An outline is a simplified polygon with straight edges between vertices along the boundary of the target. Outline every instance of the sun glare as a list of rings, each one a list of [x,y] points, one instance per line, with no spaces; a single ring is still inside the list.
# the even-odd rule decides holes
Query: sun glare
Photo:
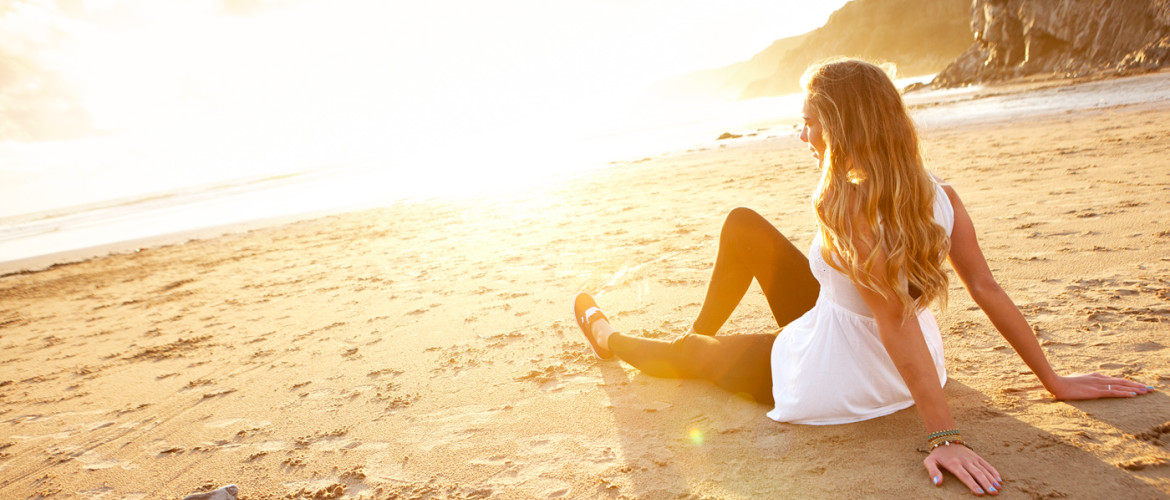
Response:
[[[76,162],[111,166],[82,180],[93,197],[162,190],[174,182],[210,182],[237,177],[338,168],[381,171],[388,185],[427,187],[431,192],[489,190],[624,159],[638,148],[597,139],[661,124],[664,116],[639,116],[631,110],[650,84],[665,77],[746,59],[777,37],[810,29],[782,23],[821,22],[836,5],[788,11],[796,2],[741,2],[728,7],[710,2],[543,2],[534,0],[401,2],[297,0],[250,2],[244,10],[222,0],[185,1],[87,0],[65,12],[41,3],[20,19],[25,38],[60,31],[64,42],[39,55],[70,81],[101,138],[57,147],[55,155],[74,154]],[[83,177],[94,168],[78,168],[76,174]]]

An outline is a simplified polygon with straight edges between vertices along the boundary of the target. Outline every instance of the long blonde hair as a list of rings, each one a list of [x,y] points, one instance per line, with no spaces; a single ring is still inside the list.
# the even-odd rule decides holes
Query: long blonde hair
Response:
[[[865,61],[846,59],[820,63],[808,69],[801,80],[811,112],[820,123],[827,148],[822,158],[823,175],[814,200],[822,241],[822,255],[827,263],[850,278],[855,284],[881,293],[889,299],[884,290],[892,290],[908,314],[937,300],[945,306],[948,279],[942,268],[942,260],[949,251],[950,243],[945,231],[934,219],[935,186],[923,163],[916,129],[890,76],[881,68]],[[859,242],[885,252],[885,283],[878,283],[874,276],[877,251],[868,251],[864,259],[859,253]],[[916,300],[910,293],[911,286],[922,293]],[[901,285],[901,278],[907,279],[909,287]]]

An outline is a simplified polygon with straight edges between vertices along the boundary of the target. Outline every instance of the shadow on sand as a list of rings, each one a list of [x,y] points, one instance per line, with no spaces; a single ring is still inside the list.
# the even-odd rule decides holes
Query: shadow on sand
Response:
[[[618,430],[625,477],[598,487],[601,496],[631,496],[639,498],[817,498],[845,494],[849,497],[931,498],[971,498],[971,493],[953,476],[947,474],[941,487],[933,487],[922,464],[924,441],[920,418],[914,408],[860,423],[830,426],[811,426],[776,423],[765,417],[766,407],[725,393],[707,382],[653,378],[636,372],[632,377],[619,363],[599,364]],[[1164,497],[1166,492],[1154,485],[1165,485],[1170,467],[1158,465],[1124,468],[1086,450],[1069,440],[1031,425],[993,406],[986,395],[952,378],[945,389],[954,415],[973,447],[999,470],[1005,480],[999,498],[1149,498]],[[1170,420],[1170,397],[1155,392],[1136,401],[1096,401],[1072,404],[1052,401],[1040,404],[1066,405],[1056,413],[1083,411],[1129,434],[1137,434]],[[1164,447],[1150,452],[1165,454]]]

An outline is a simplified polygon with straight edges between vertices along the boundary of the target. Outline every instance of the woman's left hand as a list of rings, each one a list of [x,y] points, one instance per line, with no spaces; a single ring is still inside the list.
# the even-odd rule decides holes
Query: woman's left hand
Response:
[[[928,471],[935,486],[941,485],[943,480],[941,469],[947,469],[976,495],[984,495],[986,492],[996,496],[1001,488],[1001,476],[995,468],[971,449],[962,444],[952,444],[934,448],[924,460],[924,465]]]
[[[1128,380],[1094,373],[1058,377],[1051,387],[1046,388],[1059,400],[1083,400],[1103,398],[1119,398],[1132,397],[1152,391],[1152,387]]]

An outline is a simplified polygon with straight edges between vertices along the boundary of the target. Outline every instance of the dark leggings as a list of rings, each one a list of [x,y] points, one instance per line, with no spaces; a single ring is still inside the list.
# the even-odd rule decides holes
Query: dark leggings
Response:
[[[736,208],[727,217],[722,228],[717,256],[705,299],[693,328],[696,334],[687,335],[672,342],[642,338],[618,333],[609,337],[609,348],[623,360],[649,375],[670,378],[694,378],[707,380],[730,392],[744,396],[766,405],[773,405],[770,350],[776,336],[769,334],[715,335],[742,299],[754,279],[760,284],[778,325],[782,327],[809,310],[815,304],[820,284],[812,277],[806,256],[764,218],[750,209]]]

